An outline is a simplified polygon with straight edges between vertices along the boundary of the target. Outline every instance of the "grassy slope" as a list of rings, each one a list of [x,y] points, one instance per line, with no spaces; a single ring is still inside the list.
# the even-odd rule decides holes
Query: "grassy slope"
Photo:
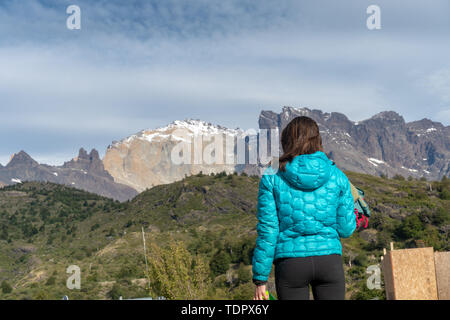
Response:
[[[131,201],[123,204],[102,197],[59,185],[40,183],[27,183],[0,189],[0,281],[7,280],[14,288],[11,293],[0,293],[1,299],[44,298],[58,299],[67,294],[72,299],[88,298],[101,299],[122,295],[127,298],[146,296],[141,227],[145,227],[148,242],[164,245],[169,236],[184,241],[191,252],[201,254],[213,261],[219,254],[230,267],[228,274],[214,274],[214,288],[210,292],[209,298],[251,298],[252,285],[247,276],[237,279],[238,265],[248,274],[252,248],[256,237],[256,200],[259,178],[233,175],[200,176],[187,177],[182,181],[153,188],[139,195]],[[355,173],[347,173],[354,184],[364,189],[373,212],[369,228],[343,241],[348,285],[349,298],[363,298],[384,297],[381,291],[365,290],[366,266],[377,263],[383,247],[387,247],[390,241],[396,241],[396,248],[421,245],[420,238],[426,246],[434,246],[436,250],[449,250],[448,232],[450,223],[449,200],[442,200],[442,183],[386,179]],[[82,273],[82,290],[68,290],[65,285],[67,267],[73,264],[80,266]],[[448,183],[443,189],[448,191]]]

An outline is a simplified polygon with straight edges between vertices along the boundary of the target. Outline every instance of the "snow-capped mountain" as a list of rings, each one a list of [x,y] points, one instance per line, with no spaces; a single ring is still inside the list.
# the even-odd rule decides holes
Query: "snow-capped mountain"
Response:
[[[217,135],[222,137],[223,150],[225,150],[226,139],[234,140],[243,131],[239,129],[231,129],[198,120],[186,120],[182,121],[175,121],[164,127],[145,130],[119,141],[114,141],[107,149],[103,162],[106,170],[113,176],[115,181],[130,186],[140,192],[156,185],[169,183],[179,180],[187,176],[201,172],[206,174],[217,173],[224,171],[230,173],[236,170],[234,163],[228,163],[224,157],[222,163],[206,164],[203,158],[207,152],[205,146],[212,143]],[[189,160],[179,164],[173,161],[172,149],[181,142],[186,142],[190,153]],[[196,142],[200,147],[200,154],[196,153],[195,148]],[[234,148],[230,152],[234,154]]]

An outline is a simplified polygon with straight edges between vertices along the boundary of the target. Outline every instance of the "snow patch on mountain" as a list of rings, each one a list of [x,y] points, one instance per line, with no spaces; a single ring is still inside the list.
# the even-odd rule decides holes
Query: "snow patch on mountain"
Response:
[[[368,161],[373,165],[376,167],[378,167],[378,165],[383,164],[385,164],[385,162],[381,160],[374,158],[368,158]]]
[[[199,120],[188,119],[183,121],[177,120],[166,126],[155,129],[147,129],[122,140],[118,142],[113,142],[113,146],[116,147],[123,143],[128,146],[137,139],[152,142],[156,141],[167,140],[191,142],[191,137],[203,136],[224,135],[233,137],[243,133],[243,130],[239,129],[230,129],[219,125],[215,125]]]
[[[418,171],[419,170],[404,167],[403,165],[401,168],[407,170],[411,172],[417,173]]]

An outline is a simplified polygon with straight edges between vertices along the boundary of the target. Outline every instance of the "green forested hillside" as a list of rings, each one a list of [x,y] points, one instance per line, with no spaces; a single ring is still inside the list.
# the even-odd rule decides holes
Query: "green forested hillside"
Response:
[[[155,187],[142,193],[130,202],[122,203],[67,187],[48,183],[28,182],[0,189],[0,299],[59,299],[66,294],[72,299],[103,299],[132,298],[171,294],[166,288],[175,282],[182,289],[182,281],[203,282],[196,298],[219,299],[252,299],[253,290],[251,279],[251,259],[256,237],[256,208],[259,177],[220,174],[213,176],[199,174],[175,183]],[[367,266],[378,262],[383,248],[394,240],[396,247],[432,246],[437,250],[450,250],[448,235],[450,228],[450,188],[448,179],[438,182],[380,178],[363,174],[347,173],[353,183],[366,191],[366,198],[372,209],[373,215],[367,230],[357,232],[351,238],[343,240],[349,299],[384,298],[383,290],[369,290],[365,288]],[[66,267],[77,264],[81,269],[81,290],[66,289]],[[170,273],[170,265],[198,271],[194,274],[164,277]],[[141,229],[145,229],[149,274],[145,262]],[[184,298],[181,289],[170,298]],[[273,291],[273,276],[269,287]]]

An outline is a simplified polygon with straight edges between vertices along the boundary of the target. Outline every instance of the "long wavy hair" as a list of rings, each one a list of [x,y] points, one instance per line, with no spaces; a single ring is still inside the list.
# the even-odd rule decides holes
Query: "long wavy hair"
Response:
[[[311,118],[304,116],[300,116],[293,119],[283,130],[281,136],[281,143],[283,151],[283,155],[279,159],[279,168],[281,171],[285,171],[287,162],[291,162],[296,156],[304,154],[312,154],[318,151],[323,151],[322,141],[317,123]]]

